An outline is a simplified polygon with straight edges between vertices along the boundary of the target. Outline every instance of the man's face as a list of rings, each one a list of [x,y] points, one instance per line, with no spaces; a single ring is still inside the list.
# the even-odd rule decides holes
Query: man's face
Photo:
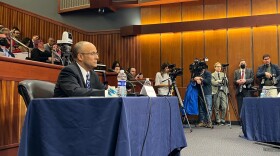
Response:
[[[14,36],[15,38],[19,38],[20,36],[20,31],[16,30],[14,32]]]
[[[266,57],[263,59],[263,63],[266,64],[270,64],[271,60],[270,61],[270,57]]]
[[[131,68],[130,73],[134,76],[136,76],[136,69],[135,68]]]
[[[55,40],[52,38],[51,37],[48,41],[49,45],[52,46],[55,44]]]
[[[216,72],[220,72],[221,70],[221,64],[216,64],[215,66],[215,70]]]
[[[240,68],[242,64],[244,64],[246,68],[246,62],[245,61],[241,61],[239,65]]]
[[[39,36],[38,35],[34,35],[32,38],[33,42],[39,39]]]
[[[99,58],[97,50],[95,46],[91,43],[84,43],[84,44],[80,51],[78,55],[80,55],[79,59],[85,67],[86,68],[88,69],[86,70],[91,70],[96,67],[97,67],[97,62]]]

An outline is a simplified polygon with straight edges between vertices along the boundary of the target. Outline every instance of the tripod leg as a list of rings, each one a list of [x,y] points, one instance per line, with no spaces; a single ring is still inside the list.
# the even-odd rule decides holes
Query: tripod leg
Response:
[[[205,98],[204,92],[201,84],[200,87],[202,92],[203,100],[203,101],[205,105],[206,110],[208,119],[208,123],[211,124],[209,126],[211,127],[208,127],[213,129],[214,128],[212,122],[211,117],[210,119],[210,115],[208,109],[207,102]]]
[[[229,108],[229,102],[228,98],[229,99],[227,94],[226,98],[227,106],[227,110],[229,123],[230,129],[232,128],[231,123],[231,118]]]
[[[183,102],[180,95],[179,91],[177,87],[175,79],[174,81],[173,79],[172,86],[174,86],[175,92],[176,96],[177,95],[179,102],[181,108],[183,108],[184,114],[184,119],[186,119],[189,127],[190,128],[190,132],[192,132],[192,128],[191,127],[186,113],[183,105]]]

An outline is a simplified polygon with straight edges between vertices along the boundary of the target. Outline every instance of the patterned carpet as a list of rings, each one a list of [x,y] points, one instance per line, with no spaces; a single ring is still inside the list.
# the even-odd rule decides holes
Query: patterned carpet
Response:
[[[193,131],[191,134],[189,128],[184,128],[188,146],[181,151],[181,156],[280,156],[280,147],[272,147],[264,145],[257,144],[256,142],[248,141],[239,135],[243,135],[241,127],[233,124],[231,130],[229,126],[225,125],[226,126],[216,126],[212,129],[199,127],[192,127]]]

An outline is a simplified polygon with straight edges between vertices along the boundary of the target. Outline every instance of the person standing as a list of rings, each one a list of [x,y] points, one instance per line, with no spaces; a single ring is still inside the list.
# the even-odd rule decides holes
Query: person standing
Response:
[[[199,117],[199,124],[196,126],[203,127],[212,128],[212,122],[208,120],[210,119],[211,121],[212,111],[212,97],[211,78],[211,74],[208,70],[204,69],[202,69],[201,74],[193,78],[193,81],[195,81],[198,92],[198,99]],[[205,97],[205,100],[207,101],[204,101],[203,93]],[[201,88],[201,84],[202,86],[202,91]]]
[[[274,64],[271,63],[271,59],[269,54],[264,54],[263,57],[263,62],[264,64],[258,67],[257,73],[256,76],[260,81],[260,88],[263,88],[263,86],[276,86],[279,93],[280,89],[280,82],[279,84],[280,78],[280,69],[278,65]]]
[[[162,95],[165,96],[169,95],[169,86],[171,85],[169,74],[169,67],[168,69],[169,63],[163,63],[160,68],[160,72],[158,72],[156,73],[155,82],[155,86],[158,87],[158,95]]]
[[[252,69],[248,68],[247,67],[246,61],[242,59],[239,64],[239,69],[235,70],[234,75],[234,82],[236,90],[236,96],[238,107],[238,111],[239,115],[240,115],[243,102],[243,98],[251,96],[251,94],[249,90],[247,90],[251,88],[254,81],[254,74]]]
[[[105,86],[101,83],[97,74],[92,70],[97,66],[97,62],[99,58],[98,53],[96,47],[92,43],[85,41],[80,41],[74,45],[72,53],[73,58],[75,62],[63,68],[60,73],[54,90],[54,97],[66,97],[89,96],[105,96]]]
[[[217,125],[223,125],[225,124],[226,110],[228,103],[227,95],[228,95],[227,79],[225,75],[225,73],[221,72],[222,65],[218,62],[216,62],[214,66],[215,70],[216,71],[212,73],[211,84],[212,82],[212,91],[214,104],[214,108],[216,120]],[[220,107],[221,109],[221,116],[220,113]]]

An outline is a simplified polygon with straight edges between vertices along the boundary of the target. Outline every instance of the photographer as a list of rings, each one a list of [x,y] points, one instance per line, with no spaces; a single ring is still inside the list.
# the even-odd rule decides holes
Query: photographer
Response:
[[[265,54],[264,56],[263,54],[263,62],[264,64],[258,67],[257,73],[256,76],[260,81],[260,88],[263,88],[263,86],[274,86],[278,87],[277,89],[279,93],[280,89],[280,83],[278,83],[280,80],[280,70],[278,65],[274,64],[271,63],[270,55],[269,54]]]
[[[218,62],[214,64],[215,71],[212,75],[211,84],[212,82],[212,92],[214,100],[214,108],[215,112],[216,122],[218,125],[224,125],[225,123],[226,110],[228,103],[227,96],[228,92],[227,81],[228,83],[226,76],[225,78],[225,73],[221,72],[222,65],[220,65],[222,64]],[[221,118],[219,111],[221,106]]]
[[[240,115],[243,102],[243,98],[251,96],[249,89],[251,88],[252,84],[254,81],[254,74],[252,69],[248,68],[247,69],[247,65],[245,61],[246,60],[241,60],[239,64],[239,69],[235,70],[234,75],[234,82],[236,90],[236,96],[238,107],[238,111],[239,115]]]
[[[199,124],[196,126],[202,127],[206,127],[210,128],[212,127],[212,123],[208,121],[208,116],[206,108],[206,104],[208,109],[210,119],[211,119],[212,105],[212,97],[211,92],[212,94],[211,81],[211,74],[207,69],[206,71],[207,65],[205,64],[199,68],[203,68],[202,69],[192,80],[196,82],[197,85],[196,85],[198,92],[198,98],[199,116]],[[204,102],[203,94],[202,92],[204,92],[206,102],[205,100]],[[202,86],[202,91],[200,86],[200,85]]]
[[[171,84],[170,80],[166,80],[169,78],[169,67],[168,69],[169,63],[163,63],[160,68],[160,72],[158,72],[156,73],[155,82],[155,86],[159,87],[158,88],[158,95],[168,95],[169,93],[169,87]]]

